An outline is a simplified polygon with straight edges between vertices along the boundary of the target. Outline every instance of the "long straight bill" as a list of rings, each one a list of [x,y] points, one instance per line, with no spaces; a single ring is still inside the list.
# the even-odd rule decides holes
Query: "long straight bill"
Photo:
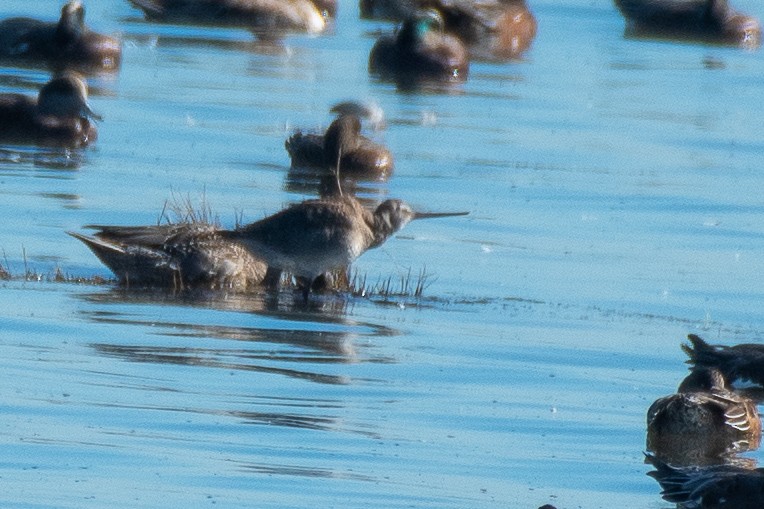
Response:
[[[470,212],[451,212],[435,213],[415,212],[415,213],[412,219],[438,218],[443,217],[461,216],[468,215]]]

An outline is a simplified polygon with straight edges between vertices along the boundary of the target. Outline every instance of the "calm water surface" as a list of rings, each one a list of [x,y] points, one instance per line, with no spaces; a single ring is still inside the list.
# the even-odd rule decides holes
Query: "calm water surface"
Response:
[[[327,36],[290,36],[281,47],[265,47],[240,30],[149,25],[125,0],[88,1],[88,24],[124,38],[124,62],[120,74],[91,78],[92,107],[104,116],[97,145],[83,152],[63,153],[16,147],[0,149],[0,246],[9,269],[50,274],[58,267],[71,276],[109,275],[87,248],[63,233],[90,224],[151,224],[172,195],[206,201],[225,225],[260,218],[310,194],[289,179],[284,140],[295,128],[318,129],[329,124],[328,107],[345,98],[374,99],[386,110],[388,129],[377,135],[396,155],[396,172],[388,182],[363,185],[365,198],[401,197],[422,210],[469,210],[471,215],[412,224],[383,247],[363,256],[354,268],[371,282],[426,270],[429,284],[422,299],[316,298],[308,309],[293,304],[292,295],[178,297],[118,290],[114,287],[12,280],[0,287],[1,506],[16,508],[143,507],[534,508],[549,502],[561,508],[666,508],[643,460],[645,411],[654,398],[673,392],[685,369],[679,343],[689,331],[724,342],[759,341],[764,337],[761,275],[764,271],[764,239],[761,165],[764,68],[762,53],[702,45],[624,39],[622,17],[608,1],[530,2],[539,22],[539,36],[524,61],[509,63],[474,62],[468,83],[448,93],[403,94],[367,76],[366,59],[377,34],[390,25],[358,20],[358,5],[342,2],[336,27]],[[33,93],[49,78],[43,70],[1,67],[0,90]],[[1,17],[25,14],[54,19],[61,2],[5,0]],[[748,0],[736,3],[740,9],[764,18],[761,4]]]

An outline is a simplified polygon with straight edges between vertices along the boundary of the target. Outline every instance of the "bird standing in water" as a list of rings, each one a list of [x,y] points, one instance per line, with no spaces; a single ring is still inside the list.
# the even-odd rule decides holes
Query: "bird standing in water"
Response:
[[[220,238],[220,227],[203,221],[186,221],[178,223],[142,226],[89,226],[97,230],[93,237],[73,232],[68,233],[84,243],[119,279],[125,287],[162,287],[177,290],[197,289],[246,291],[260,284],[265,276],[267,267],[264,262],[237,243]]]
[[[367,250],[380,246],[391,236],[414,219],[467,215],[467,212],[447,213],[426,213],[414,212],[404,201],[392,199],[384,201],[373,212],[366,209],[354,198],[349,196],[341,196],[328,199],[310,200],[293,205],[269,217],[234,230],[219,232],[224,238],[238,242],[267,263],[270,269],[282,270],[304,279],[303,296],[307,301],[312,282],[321,275],[332,270],[346,267]]]

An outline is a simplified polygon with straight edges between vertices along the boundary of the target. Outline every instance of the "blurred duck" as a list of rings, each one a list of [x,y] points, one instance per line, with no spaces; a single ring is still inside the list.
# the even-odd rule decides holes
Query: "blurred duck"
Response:
[[[695,368],[678,387],[678,393],[655,400],[647,412],[647,448],[663,459],[675,464],[697,464],[720,463],[725,455],[758,447],[761,435],[761,421],[754,402],[727,389],[722,373],[715,369]]]
[[[90,226],[98,230],[92,237],[73,232],[68,233],[84,243],[119,279],[122,285],[134,287],[162,287],[177,290],[196,289],[245,291],[262,283],[267,266],[239,244],[222,238],[218,227],[202,221],[188,221],[172,224],[141,226]]]
[[[132,4],[143,11],[148,19],[154,21],[233,26],[248,29],[262,37],[280,36],[282,31],[298,31],[310,33],[319,33],[325,29],[326,23],[323,13],[328,17],[336,13],[336,0],[320,0],[319,4],[306,0],[129,0]]]
[[[362,0],[360,5],[362,17],[369,18],[378,18],[402,21],[423,10],[432,9],[441,14],[446,32],[459,38],[469,46],[472,56],[480,58],[519,58],[531,45],[537,32],[537,21],[523,0]]]
[[[691,334],[687,336],[692,346],[682,344],[682,348],[689,357],[688,363],[697,367],[711,368],[719,370],[727,380],[733,383],[749,381],[764,388],[764,344],[741,344],[733,346],[711,345],[695,334]]]
[[[759,46],[761,33],[759,21],[754,18],[737,12],[731,8],[726,0],[614,0],[617,6],[627,21],[627,32],[640,36],[656,36],[694,39],[718,43],[739,45],[746,48],[755,48]]]
[[[443,33],[443,19],[437,11],[429,10],[424,13],[406,19],[394,35],[383,36],[376,42],[371,51],[369,61],[369,72],[385,79],[390,79],[404,85],[415,84],[421,81],[450,82],[460,82],[467,78],[469,63],[467,50],[459,38]]]
[[[37,98],[15,93],[0,94],[0,139],[26,144],[50,145],[71,148],[83,147],[97,140],[97,129],[90,119],[102,119],[92,111],[87,101],[87,89],[83,80],[76,74],[68,72],[54,78],[42,87]]]
[[[339,114],[323,135],[317,134],[307,134],[297,131],[286,141],[285,146],[291,158],[293,168],[299,167],[314,168],[327,171],[339,169],[341,177],[357,177],[384,180],[393,172],[393,156],[387,148],[370,140],[361,134],[361,117],[372,118],[372,122],[380,122],[379,113],[374,109],[358,103],[345,102],[333,107],[331,111]]]
[[[652,477],[659,483],[662,489],[661,495],[666,501],[677,504],[677,508],[690,509],[761,509],[764,505],[764,469],[749,469],[732,465],[722,465],[702,467],[680,467],[674,466],[648,453],[645,460],[657,469],[647,474]]]
[[[68,3],[62,8],[60,20],[56,22],[48,22],[27,18],[12,18],[0,22],[0,58],[13,59],[28,61],[41,61],[58,69],[74,67],[82,71],[114,70],[119,67],[121,59],[121,44],[117,39],[94,32],[84,25],[85,9],[80,1],[76,0]]]

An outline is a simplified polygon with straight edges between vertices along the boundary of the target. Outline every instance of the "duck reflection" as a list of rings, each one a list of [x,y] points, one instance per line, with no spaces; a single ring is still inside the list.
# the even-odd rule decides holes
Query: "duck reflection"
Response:
[[[179,34],[177,28],[158,30],[156,34],[149,35],[137,34],[131,34],[126,39],[139,46],[153,48],[159,46],[169,49],[194,47],[218,49],[224,51],[235,51],[263,55],[283,56],[292,54],[294,50],[284,43],[283,39],[258,38],[236,39],[217,37],[209,32],[193,29],[191,33]]]
[[[676,503],[678,507],[685,509],[759,509],[764,506],[764,469],[734,465],[679,467],[669,464],[653,455],[648,454],[645,461],[656,468],[647,474],[659,483],[662,489],[661,494],[666,501]]]
[[[87,154],[81,150],[53,147],[42,147],[20,146],[9,145],[0,148],[0,164],[6,163],[23,165],[30,164],[38,168],[54,170],[75,170],[80,168],[87,160]],[[59,179],[64,178],[65,172],[57,171],[47,174],[50,178]]]

